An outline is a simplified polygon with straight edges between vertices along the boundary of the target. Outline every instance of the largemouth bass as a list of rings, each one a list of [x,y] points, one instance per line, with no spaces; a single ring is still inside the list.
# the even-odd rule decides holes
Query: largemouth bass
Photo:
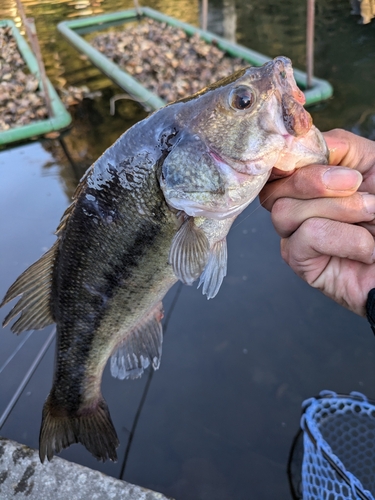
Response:
[[[52,389],[44,405],[40,436],[40,458],[42,462],[73,443],[81,442],[98,460],[115,459],[118,440],[106,403],[101,394],[101,377],[107,361],[111,358],[111,374],[121,379],[138,377],[150,365],[156,370],[159,366],[162,348],[162,298],[178,279],[189,285],[197,279],[208,299],[216,296],[226,272],[227,253],[226,236],[234,220],[257,195],[267,180],[273,167],[285,172],[312,163],[327,163],[328,151],[322,135],[312,124],[311,117],[303,107],[304,96],[295,84],[290,60],[280,56],[261,67],[244,69],[188,98],[170,104],[135,125],[120,137],[89,169],[77,188],[73,202],[66,211],[57,230],[57,240],[50,250],[24,272],[9,289],[2,304],[23,295],[5,319],[5,324],[21,313],[11,329],[17,334],[27,329],[40,329],[54,322],[57,326],[56,362]]]

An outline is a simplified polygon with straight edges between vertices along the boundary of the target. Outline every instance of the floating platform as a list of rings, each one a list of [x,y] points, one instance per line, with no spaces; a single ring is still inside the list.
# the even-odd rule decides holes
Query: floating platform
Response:
[[[147,103],[148,107],[155,110],[165,105],[165,101],[155,94],[148,90],[134,78],[87,42],[82,35],[96,31],[103,30],[113,26],[120,25],[126,22],[141,20],[147,18],[182,29],[189,35],[197,34],[208,43],[214,43],[229,56],[242,58],[252,66],[260,66],[272,59],[271,58],[242,46],[231,42],[208,31],[202,30],[191,25],[180,21],[147,7],[141,7],[138,14],[135,9],[127,10],[69,21],[65,21],[58,24],[58,30],[77,50],[86,55],[88,59],[110,79],[130,95],[141,102]],[[333,93],[332,87],[327,81],[314,77],[312,81],[312,87],[307,90],[307,74],[295,68],[294,73],[297,84],[304,92],[306,99],[306,105],[316,104],[331,97]]]
[[[42,120],[34,121],[26,125],[12,127],[7,130],[0,131],[0,146],[13,142],[19,141],[42,135],[65,128],[71,123],[71,116],[65,108],[57,93],[49,80],[47,82],[50,95],[52,108],[53,112],[53,116]],[[19,50],[23,59],[27,65],[31,73],[35,75],[40,82],[39,71],[37,61],[34,55],[26,41],[12,20],[0,20],[0,28],[5,27],[11,27],[12,33],[16,41]]]

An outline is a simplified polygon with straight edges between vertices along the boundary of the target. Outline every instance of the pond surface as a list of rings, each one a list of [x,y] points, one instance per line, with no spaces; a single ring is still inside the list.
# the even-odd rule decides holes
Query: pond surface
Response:
[[[121,442],[118,463],[99,463],[80,445],[69,447],[61,456],[131,482],[153,489],[180,500],[204,500],[291,499],[286,470],[290,446],[298,428],[302,401],[324,389],[345,393],[355,390],[375,399],[375,340],[366,321],[348,312],[306,285],[283,263],[279,253],[279,239],[273,229],[269,215],[256,201],[238,219],[228,237],[229,257],[228,274],[217,298],[208,302],[196,288],[178,285],[171,290],[165,301],[167,323],[161,367],[151,378],[148,374],[136,381],[120,381],[112,379],[107,368],[103,381],[103,391]],[[119,101],[114,118],[109,113],[109,97],[121,92],[64,41],[56,31],[55,24],[64,19],[130,8],[132,2],[83,0],[60,2],[24,0],[27,15],[35,18],[48,73],[55,85],[86,85],[101,92],[103,97],[84,101],[75,111],[73,129],[64,139],[70,162],[57,141],[48,140],[10,148],[0,153],[1,296],[18,275],[54,242],[53,233],[82,173],[120,134],[146,114],[136,102]],[[357,24],[358,18],[350,15],[349,1],[328,0],[317,3],[315,71],[317,76],[328,79],[334,87],[334,99],[311,110],[315,123],[323,130],[339,126],[375,139],[375,23],[364,26]],[[215,0],[209,5],[209,30],[233,36],[234,11],[237,18],[235,34],[237,42],[270,56],[285,55],[291,58],[295,66],[304,69],[305,4],[299,0],[273,0],[232,2]],[[51,347],[0,433],[32,447],[37,447],[42,405],[51,385],[54,353]],[[48,334],[49,329],[35,332],[0,375],[0,414],[5,407]],[[184,0],[149,1],[148,6],[196,25],[199,21],[199,3]],[[8,327],[1,334],[0,367],[25,335],[13,336]],[[12,18],[19,22],[14,0],[1,0],[0,18]],[[126,451],[135,417],[137,424],[130,450]],[[139,406],[147,389],[147,394],[140,414]],[[8,312],[8,307],[1,311],[2,317]]]

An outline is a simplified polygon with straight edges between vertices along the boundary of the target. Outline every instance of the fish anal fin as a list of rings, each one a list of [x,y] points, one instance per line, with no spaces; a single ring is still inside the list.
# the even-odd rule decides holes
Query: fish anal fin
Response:
[[[172,266],[175,275],[185,284],[190,285],[200,276],[206,265],[209,251],[209,242],[203,230],[195,225],[194,218],[190,217],[183,223],[174,237],[171,246],[169,254],[169,262]]]
[[[56,257],[58,240],[54,245],[37,261],[22,273],[8,290],[0,306],[0,307],[21,294],[22,296],[17,303],[5,318],[2,326],[6,326],[17,314],[21,313],[19,319],[12,325],[11,330],[15,333],[20,333],[25,330],[36,329],[41,329],[54,322],[50,304],[53,266]]]
[[[226,238],[224,238],[216,242],[211,249],[206,267],[201,275],[198,288],[203,284],[202,293],[206,295],[208,300],[215,297],[219,290],[223,280],[227,273],[227,249]]]
[[[152,307],[148,312],[137,324],[120,345],[111,357],[110,367],[112,376],[119,379],[132,378],[132,379],[140,377],[146,368],[151,365],[155,371],[159,368],[162,349],[163,334],[161,320],[163,317],[163,307],[161,301]]]
[[[81,415],[70,415],[55,408],[51,402],[51,395],[46,400],[43,410],[43,414],[39,440],[39,454],[41,462],[44,462],[46,457],[50,461],[55,454],[75,443],[82,443],[90,453],[96,458],[103,461],[109,459],[113,461],[117,460],[116,448],[118,447],[119,441],[108,410],[105,400],[101,397],[95,405],[83,411]]]

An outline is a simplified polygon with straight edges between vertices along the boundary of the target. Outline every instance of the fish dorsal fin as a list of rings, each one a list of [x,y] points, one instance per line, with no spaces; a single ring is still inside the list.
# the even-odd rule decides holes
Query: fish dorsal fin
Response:
[[[172,266],[175,274],[183,283],[190,285],[200,276],[206,265],[209,252],[209,242],[203,230],[195,225],[194,218],[189,217],[182,225],[174,237],[171,246],[169,254],[169,262]]]
[[[7,292],[0,307],[16,297],[22,294],[21,298],[5,318],[2,326],[6,326],[15,316],[21,312],[19,319],[12,325],[11,329],[14,333],[18,334],[25,330],[36,329],[41,329],[54,322],[50,304],[52,274],[57,248],[57,240],[54,245],[36,262],[33,264],[20,275]]]
[[[145,369],[151,364],[155,371],[159,368],[162,349],[162,345],[163,337],[161,320],[163,317],[163,307],[160,301],[138,322],[134,329],[130,332],[114,354],[112,355],[110,365],[112,376],[119,379],[132,378],[132,379],[140,377]]]
[[[226,238],[225,238],[215,243],[212,248],[209,255],[207,264],[200,278],[198,288],[203,284],[202,293],[206,295],[208,300],[215,297],[219,290],[223,280],[227,273],[227,247]]]

